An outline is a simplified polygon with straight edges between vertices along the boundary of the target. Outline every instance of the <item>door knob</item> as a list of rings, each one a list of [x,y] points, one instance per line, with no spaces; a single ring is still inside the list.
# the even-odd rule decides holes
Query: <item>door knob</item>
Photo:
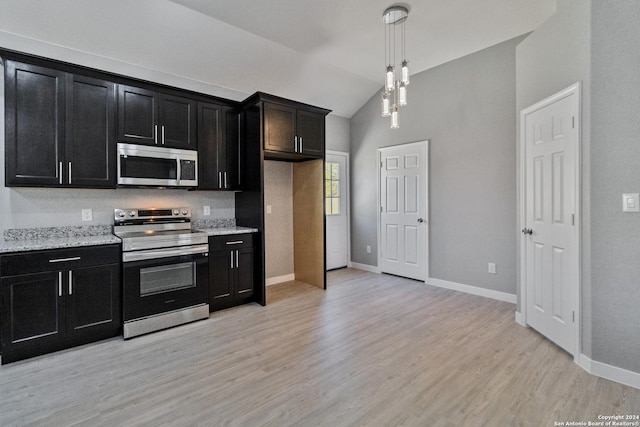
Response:
[[[523,228],[522,231],[523,235],[524,234],[532,235],[533,234],[533,230],[530,228]]]
[[[418,218],[417,221],[419,223],[423,223],[424,221],[424,219],[422,218]]]

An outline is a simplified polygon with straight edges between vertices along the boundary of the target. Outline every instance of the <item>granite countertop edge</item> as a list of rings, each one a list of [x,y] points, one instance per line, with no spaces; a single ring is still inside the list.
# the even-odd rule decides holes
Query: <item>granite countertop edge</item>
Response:
[[[231,235],[236,234],[257,233],[259,230],[256,228],[245,227],[237,226],[232,227],[215,227],[205,228],[203,227],[197,228],[197,231],[205,232],[210,236]]]
[[[17,252],[22,252],[53,249],[58,249],[115,244],[120,244],[121,240],[116,236],[112,234],[105,234],[101,235],[79,235],[63,237],[47,237],[41,236],[36,238],[14,239],[6,239],[0,236],[0,254],[7,254]],[[257,233],[259,230],[255,228],[236,226],[231,226],[227,227],[201,227],[196,230],[203,232],[210,236],[215,236],[239,234],[252,233]]]
[[[14,252],[36,251],[37,250],[57,249],[114,244],[120,244],[121,240],[114,235],[100,235],[96,236],[84,236],[62,237],[34,239],[12,240],[0,239],[0,254],[6,254]]]

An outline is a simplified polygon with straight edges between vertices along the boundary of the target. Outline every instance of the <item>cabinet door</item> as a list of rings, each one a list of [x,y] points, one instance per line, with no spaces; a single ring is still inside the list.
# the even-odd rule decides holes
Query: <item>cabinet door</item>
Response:
[[[299,140],[299,149],[305,157],[323,158],[324,154],[325,137],[324,133],[325,127],[325,119],[324,115],[302,110],[298,110],[297,115],[297,133]]]
[[[236,294],[238,298],[246,298],[253,295],[254,285],[254,269],[253,248],[243,248],[237,250],[237,268],[235,269],[236,279]]]
[[[240,173],[240,154],[239,131],[239,113],[229,109],[224,109],[225,120],[224,135],[224,155],[225,163],[224,172],[226,172],[225,181],[226,189],[231,190],[241,190]]]
[[[157,132],[158,115],[157,108],[157,96],[156,92],[151,91],[135,87],[123,85],[118,85],[118,130],[117,137],[118,141],[140,144],[155,145],[158,137]]]
[[[159,94],[159,112],[158,144],[174,148],[189,149],[196,150],[196,102],[190,99],[163,94]]]
[[[64,306],[62,272],[51,272],[8,277],[0,280],[2,301],[1,312],[3,363],[7,361],[4,356],[13,351],[32,350],[37,354],[46,351],[46,347],[55,346],[65,333],[64,316]]]
[[[294,139],[296,135],[295,129],[296,127],[296,109],[294,108],[266,102],[264,104],[264,150],[270,150],[291,153],[295,153]]]
[[[5,182],[6,186],[35,185],[57,185],[62,184],[63,145],[65,140],[64,111],[65,73],[41,67],[6,60],[5,69],[5,130],[6,134],[5,149]]]
[[[90,336],[96,339],[100,339],[100,334],[114,335],[113,331],[118,331],[121,325],[120,296],[120,269],[118,264],[107,265],[82,268],[67,271],[65,290],[67,297],[66,311],[67,329],[71,337],[80,336]]]
[[[115,83],[69,74],[67,78],[66,115],[67,119],[66,136],[66,161],[64,165],[65,182],[73,186],[99,188],[115,188],[116,182],[115,111]]]
[[[231,267],[232,260],[230,250],[211,252],[209,255],[209,302],[211,310],[229,304],[233,299],[233,291],[234,271]]]
[[[222,128],[221,121],[222,107],[215,104],[198,103],[198,189],[205,190],[217,190],[222,188],[222,178],[220,174],[219,163],[219,151],[220,147],[223,143],[222,138]]]

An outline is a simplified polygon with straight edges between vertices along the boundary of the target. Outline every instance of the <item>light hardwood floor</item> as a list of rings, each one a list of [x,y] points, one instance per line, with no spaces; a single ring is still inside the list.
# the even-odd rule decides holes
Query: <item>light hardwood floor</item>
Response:
[[[0,426],[28,425],[41,426],[197,426],[290,426],[393,426],[553,426],[555,421],[598,421],[598,415],[640,414],[640,390],[591,376],[574,364],[569,356],[539,335],[514,323],[514,305],[434,287],[410,280],[347,269],[329,273],[327,292],[297,281],[268,287],[268,306],[249,305],[211,314],[210,319],[124,341],[115,339],[0,367]]]

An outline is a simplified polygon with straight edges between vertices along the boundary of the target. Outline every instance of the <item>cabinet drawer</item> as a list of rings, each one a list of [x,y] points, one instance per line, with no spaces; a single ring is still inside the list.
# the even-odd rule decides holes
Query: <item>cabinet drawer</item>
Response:
[[[62,270],[70,270],[75,268],[99,265],[115,264],[120,262],[120,245],[114,244],[115,245],[96,246],[26,252],[10,255],[4,255],[0,257],[0,271],[3,277],[25,274],[37,273]]]
[[[241,248],[249,247],[253,247],[253,234],[249,233],[244,234],[237,234],[221,236],[213,236],[209,238],[209,249],[211,252],[215,251],[236,249]]]

